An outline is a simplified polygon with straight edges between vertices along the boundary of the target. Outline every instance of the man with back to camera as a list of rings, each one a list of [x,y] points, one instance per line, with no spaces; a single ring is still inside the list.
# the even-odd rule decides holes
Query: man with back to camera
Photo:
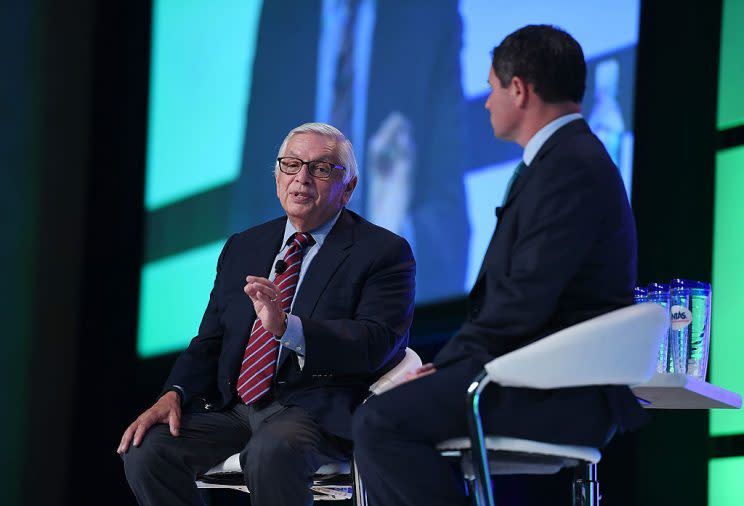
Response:
[[[494,49],[488,80],[491,90],[485,105],[496,137],[518,143],[525,150],[503,202],[496,212],[499,220],[468,300],[468,314],[461,328],[432,361],[410,377],[411,381],[370,400],[358,409],[353,418],[355,457],[372,506],[466,504],[463,486],[434,447],[438,442],[467,434],[465,391],[487,362],[566,327],[632,303],[637,254],[635,225],[621,178],[600,141],[591,133],[579,110],[585,87],[586,66],[580,45],[567,33],[549,25],[532,25],[510,34]],[[630,430],[640,425],[645,415],[627,386],[605,386],[543,390],[491,386],[483,392],[480,410],[488,433],[557,443],[603,447],[617,429]]]
[[[122,455],[127,479],[140,504],[202,504],[194,478],[238,451],[253,506],[310,505],[312,476],[321,465],[350,458],[351,412],[376,376],[398,361],[404,354],[413,311],[415,264],[407,241],[345,209],[357,183],[357,167],[351,143],[338,129],[323,123],[308,123],[291,130],[280,147],[275,170],[277,196],[287,215],[229,237],[219,257],[215,282],[197,335],[176,361],[159,399],[126,429],[117,451]]]

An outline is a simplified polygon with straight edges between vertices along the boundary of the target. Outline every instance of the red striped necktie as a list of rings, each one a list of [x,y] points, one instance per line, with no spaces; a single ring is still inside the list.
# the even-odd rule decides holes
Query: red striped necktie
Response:
[[[265,329],[260,319],[256,318],[244,355],[237,383],[237,391],[244,403],[251,405],[270,391],[275,371],[279,348],[279,343],[270,332]],[[279,289],[279,293],[282,309],[285,313],[289,313],[298,282],[305,248],[313,241],[310,234],[296,233],[284,257],[287,269],[275,278],[274,283]]]

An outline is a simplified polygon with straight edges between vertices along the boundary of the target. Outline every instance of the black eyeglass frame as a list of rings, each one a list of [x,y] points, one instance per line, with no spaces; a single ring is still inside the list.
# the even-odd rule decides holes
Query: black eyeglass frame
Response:
[[[341,165],[325,160],[317,160],[305,161],[296,157],[278,157],[277,159],[279,170],[284,173],[290,175],[298,174],[302,170],[302,166],[307,165],[308,167],[308,173],[314,178],[326,180],[330,178],[333,172],[331,172],[327,175],[317,175],[315,172],[318,163],[329,164],[331,169],[335,169],[341,171],[347,170],[347,168]],[[296,172],[290,172],[284,169],[282,161],[288,159],[295,160],[300,162],[300,166]]]

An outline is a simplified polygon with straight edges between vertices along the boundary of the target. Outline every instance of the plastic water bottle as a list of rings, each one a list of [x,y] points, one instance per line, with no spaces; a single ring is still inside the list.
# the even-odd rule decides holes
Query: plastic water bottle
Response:
[[[680,353],[684,351],[684,358],[686,362],[684,372],[689,375],[704,381],[706,377],[709,352],[710,334],[711,288],[710,283],[681,279],[675,279],[672,283],[672,326],[675,327],[675,302],[683,302],[682,294],[686,295],[689,321],[682,322],[681,314],[677,320],[676,326],[680,327],[685,324],[685,344],[680,347]],[[673,298],[675,292],[681,294],[678,299]],[[682,339],[684,334],[680,333],[677,338]]]
[[[671,281],[670,286],[670,328],[669,332],[673,367],[673,372],[688,374],[688,360],[690,356],[691,349],[689,345],[690,327],[692,321],[689,281],[677,278]]]
[[[634,289],[634,303],[637,304],[648,302],[648,292],[646,288],[637,286]]]
[[[661,304],[668,312],[670,299],[669,286],[663,283],[650,283],[647,287],[647,301]],[[669,333],[666,338],[662,339],[659,346],[657,365],[657,372],[660,373],[674,372],[674,368],[671,355]]]

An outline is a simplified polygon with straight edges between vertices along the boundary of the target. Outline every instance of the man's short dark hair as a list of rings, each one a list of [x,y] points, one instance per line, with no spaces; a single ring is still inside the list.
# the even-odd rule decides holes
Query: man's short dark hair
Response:
[[[548,25],[528,25],[508,35],[493,51],[492,67],[503,88],[507,86],[516,75],[534,86],[534,90],[545,102],[552,103],[569,101],[578,103],[582,101],[585,89],[586,66],[582,49],[576,40],[566,32],[556,27]]]

